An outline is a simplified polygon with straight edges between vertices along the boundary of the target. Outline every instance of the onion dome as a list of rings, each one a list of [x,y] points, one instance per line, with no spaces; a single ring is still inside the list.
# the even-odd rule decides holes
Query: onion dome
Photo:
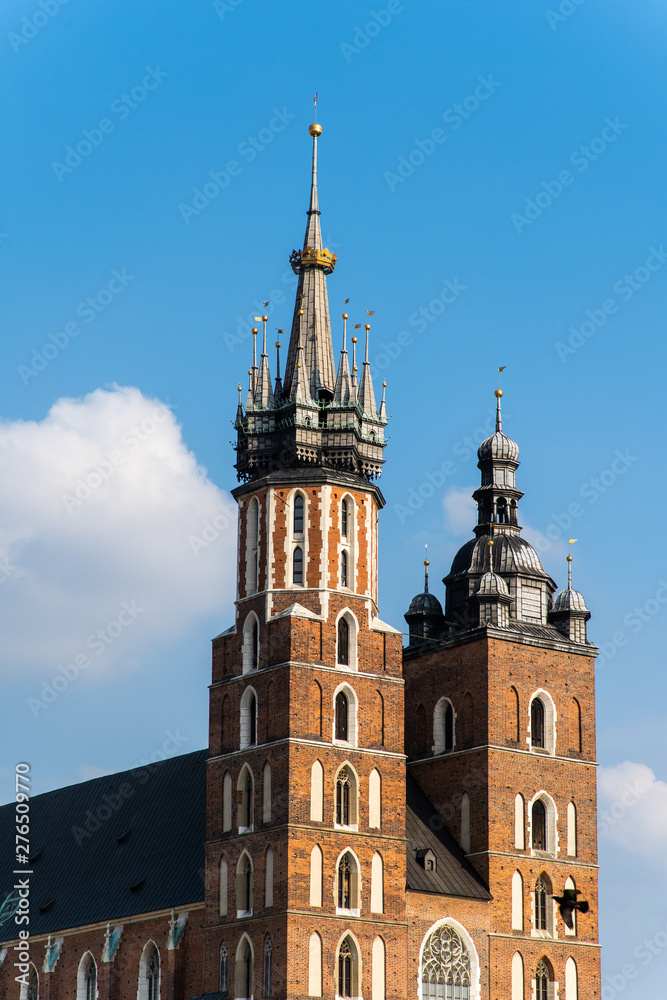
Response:
[[[591,616],[584,599],[583,595],[572,588],[572,556],[568,554],[568,587],[557,594],[548,617],[550,622],[564,635],[573,642],[582,644],[587,643],[587,631],[586,624]]]
[[[568,587],[568,588],[558,593],[554,600],[553,611],[588,611],[583,595],[579,592]]]
[[[428,573],[429,559],[424,560],[425,574],[424,592],[415,596],[410,603],[409,609],[404,616],[409,628],[409,645],[418,645],[428,640],[438,638],[444,626],[444,618],[442,606],[438,599],[433,595],[429,593],[428,580]]]
[[[495,393],[497,400],[496,429],[494,434],[482,442],[478,449],[478,457],[479,461],[500,460],[518,461],[519,447],[517,443],[502,432],[502,424],[500,400],[502,396],[502,390],[498,389]]]
[[[505,582],[502,577],[492,571],[488,571],[481,577],[476,592],[476,596],[483,597],[489,597],[502,596],[509,597],[509,590]]]

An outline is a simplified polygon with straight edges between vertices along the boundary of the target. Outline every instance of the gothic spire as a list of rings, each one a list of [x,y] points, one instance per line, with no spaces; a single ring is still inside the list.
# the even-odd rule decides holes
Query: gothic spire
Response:
[[[267,349],[267,332],[266,325],[269,317],[266,314],[261,317],[263,324],[263,343],[260,364],[255,391],[255,404],[263,408],[273,407],[274,399],[269,368]]]
[[[369,343],[370,323],[365,323],[365,358],[363,364],[361,379],[359,385],[358,400],[364,413],[374,417],[377,415],[376,405],[369,360]]]
[[[299,277],[284,382],[284,393],[292,397],[301,332],[300,308],[304,311],[303,324],[305,339],[303,346],[303,374],[310,396],[316,400],[332,400],[335,389],[335,374],[326,280],[326,275],[334,271],[337,256],[323,247],[319,219],[320,215],[317,186],[317,141],[322,132],[322,127],[315,122],[308,129],[313,141],[311,190],[306,230],[302,249],[293,251],[290,257],[291,267]]]
[[[343,344],[335,386],[334,397],[335,402],[341,404],[346,404],[350,401],[351,383],[348,356],[346,345],[346,327],[348,316],[347,312],[342,314],[343,324]]]

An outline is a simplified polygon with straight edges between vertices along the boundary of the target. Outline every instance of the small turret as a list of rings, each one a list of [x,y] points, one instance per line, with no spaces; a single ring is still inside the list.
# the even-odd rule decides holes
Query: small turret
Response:
[[[427,557],[424,562],[425,574],[424,591],[413,598],[408,610],[404,616],[408,625],[409,639],[408,645],[413,646],[420,645],[430,640],[439,638],[444,626],[444,617],[442,607],[438,599],[433,595],[429,593],[428,574],[429,561]]]
[[[572,557],[569,553],[567,558],[568,568],[568,587],[556,595],[553,606],[548,616],[549,622],[555,626],[560,632],[573,642],[583,644],[587,642],[587,622],[591,616],[582,594],[572,588]]]

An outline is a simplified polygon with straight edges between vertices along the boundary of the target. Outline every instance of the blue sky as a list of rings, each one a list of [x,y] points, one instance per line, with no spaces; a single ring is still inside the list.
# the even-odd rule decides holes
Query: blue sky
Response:
[[[665,489],[663,393],[667,260],[664,130],[667,23],[659,0],[563,0],[559,3],[427,1],[278,5],[259,0],[85,4],[7,0],[0,12],[2,131],[0,242],[3,329],[0,404],[5,465],[0,489],[4,684],[5,799],[14,758],[31,760],[36,791],[205,745],[210,637],[230,623],[234,550],[231,429],[238,380],[244,383],[251,352],[243,323],[262,300],[271,299],[271,328],[289,326],[292,307],[288,253],[302,241],[307,201],[312,94],[320,94],[320,200],[324,238],[339,258],[329,289],[336,343],[344,298],[355,323],[374,308],[371,353],[377,387],[386,376],[391,438],[381,487],[388,503],[381,519],[381,614],[396,625],[421,582],[423,546],[428,541],[432,581],[441,578],[472,527],[467,497],[478,478],[473,448],[488,431],[497,365],[504,365],[505,427],[521,446],[522,523],[559,586],[565,581],[566,539],[577,536],[575,579],[593,613],[589,634],[603,649],[598,672],[598,740],[604,807],[612,809],[639,780],[642,791],[601,834],[601,922],[607,994],[633,1000],[665,980],[666,950],[657,945],[649,962],[641,949],[665,928],[667,812],[664,649],[667,591],[660,499]],[[89,662],[43,710],[31,703],[68,662],[90,652]],[[97,470],[101,482],[78,505],[68,501],[82,478]],[[631,926],[616,889],[638,886]],[[456,468],[443,482],[438,472],[448,459]],[[86,644],[101,629],[100,653]],[[624,964],[637,972],[622,986]]]

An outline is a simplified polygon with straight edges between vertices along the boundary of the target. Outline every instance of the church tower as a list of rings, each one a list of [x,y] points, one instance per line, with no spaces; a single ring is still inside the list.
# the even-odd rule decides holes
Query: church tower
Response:
[[[369,323],[365,327],[365,358],[358,378],[355,336],[351,369],[345,340],[347,315],[343,315],[343,348],[335,371],[327,288],[337,257],[322,245],[317,183],[317,144],[323,128],[313,123],[311,192],[303,247],[290,255],[298,286],[284,374],[270,375],[265,315],[258,362],[256,327],[246,406],[240,386],[236,420],[238,532],[237,598],[234,625],[213,641],[206,861],[206,988],[240,998],[366,997],[375,1000],[404,1000],[406,947],[405,904],[405,783],[401,634],[378,619],[377,520],[384,501],[376,482],[382,468],[386,414],[384,396],[377,407],[368,358]]]
[[[478,454],[481,483],[474,495],[479,511],[473,538],[460,549],[446,578],[446,611],[427,593],[414,599],[406,616],[411,638],[404,659],[408,770],[440,813],[490,891],[488,982],[488,1000],[599,1000],[600,982],[597,930],[597,854],[594,677],[595,646],[587,641],[586,623],[590,615],[581,594],[573,590],[568,562],[568,588],[553,598],[555,587],[531,545],[521,535],[518,506],[522,495],[516,485],[519,447],[502,429],[501,390],[497,390],[497,431],[480,445]],[[569,927],[553,897],[568,894],[589,905],[588,912],[574,912]]]

